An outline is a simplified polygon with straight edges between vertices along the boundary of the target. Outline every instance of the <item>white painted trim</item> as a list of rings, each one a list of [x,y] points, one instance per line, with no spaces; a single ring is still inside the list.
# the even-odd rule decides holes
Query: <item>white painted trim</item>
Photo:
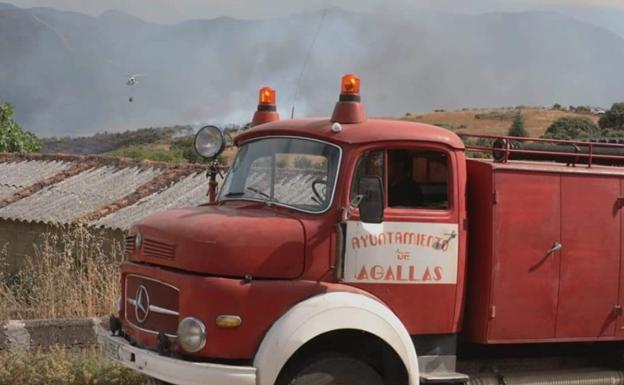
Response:
[[[108,335],[100,335],[105,354],[130,368],[149,376],[172,384],[183,385],[256,385],[256,368],[245,366],[236,366],[187,361],[158,355],[157,353],[131,346],[125,339]]]
[[[399,318],[386,306],[377,300],[361,294],[342,292],[333,292],[316,296],[297,304],[278,320],[273,325],[264,338],[254,359],[253,365],[257,370],[257,385],[273,385],[282,368],[290,357],[307,342],[320,335],[331,331],[343,329],[352,329],[365,331],[380,338],[390,345],[402,360],[408,372],[410,385],[416,385],[420,382],[417,356],[410,336]]]

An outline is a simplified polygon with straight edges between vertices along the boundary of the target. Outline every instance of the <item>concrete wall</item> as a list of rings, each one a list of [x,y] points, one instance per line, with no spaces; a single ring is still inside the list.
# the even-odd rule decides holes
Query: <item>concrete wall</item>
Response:
[[[5,321],[0,321],[0,350],[17,349],[28,349],[49,347],[55,345],[60,345],[70,347],[82,347],[97,344],[99,335],[108,333],[108,317],[102,318],[67,319],[47,320],[33,320],[19,321],[15,320]]]

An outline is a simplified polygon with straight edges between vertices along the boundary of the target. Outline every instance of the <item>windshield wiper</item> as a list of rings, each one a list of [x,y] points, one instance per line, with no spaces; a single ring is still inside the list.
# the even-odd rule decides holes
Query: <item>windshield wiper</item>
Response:
[[[263,196],[269,199],[271,198],[270,195],[258,189],[251,187],[246,187],[246,189],[255,193]]]
[[[230,192],[226,194],[225,193],[225,197],[233,197],[245,195],[245,192],[241,192],[243,191],[239,192]]]

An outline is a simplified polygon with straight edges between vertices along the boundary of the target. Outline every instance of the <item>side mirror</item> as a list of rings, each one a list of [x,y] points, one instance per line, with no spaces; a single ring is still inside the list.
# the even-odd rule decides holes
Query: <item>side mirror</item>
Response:
[[[361,221],[367,223],[381,223],[383,219],[384,198],[383,191],[383,183],[381,177],[371,176],[360,177],[359,184],[358,193],[361,198],[358,205]]]

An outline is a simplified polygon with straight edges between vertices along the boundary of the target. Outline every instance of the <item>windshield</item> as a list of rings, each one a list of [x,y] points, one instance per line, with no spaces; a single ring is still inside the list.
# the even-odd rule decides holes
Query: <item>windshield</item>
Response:
[[[340,149],[336,146],[313,140],[297,138],[268,138],[250,142],[242,145],[225,181],[220,194],[220,200],[239,199],[262,200],[311,212],[322,212],[329,207],[333,195],[340,157]]]

